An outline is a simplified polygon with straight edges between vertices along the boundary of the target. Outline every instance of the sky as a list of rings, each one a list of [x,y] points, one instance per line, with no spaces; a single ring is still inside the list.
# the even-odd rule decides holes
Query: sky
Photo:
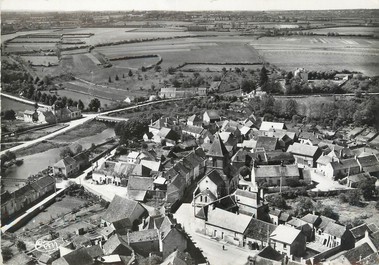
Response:
[[[39,11],[80,11],[84,10],[93,11],[108,11],[113,10],[117,11],[140,10],[168,10],[187,11],[210,10],[223,10],[227,11],[234,10],[244,10],[248,11],[263,10],[314,10],[337,9],[379,9],[379,0],[1,0],[1,10],[11,10],[20,11],[24,10]]]

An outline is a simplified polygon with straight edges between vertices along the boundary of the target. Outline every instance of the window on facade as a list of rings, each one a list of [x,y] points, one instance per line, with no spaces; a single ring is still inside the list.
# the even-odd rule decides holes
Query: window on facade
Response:
[[[205,196],[205,197],[204,200],[205,198],[205,203],[207,203],[207,196]]]
[[[287,245],[285,244],[283,244],[283,249],[286,249],[287,247]]]
[[[203,199],[201,195],[200,197],[200,202],[202,202],[202,198]]]

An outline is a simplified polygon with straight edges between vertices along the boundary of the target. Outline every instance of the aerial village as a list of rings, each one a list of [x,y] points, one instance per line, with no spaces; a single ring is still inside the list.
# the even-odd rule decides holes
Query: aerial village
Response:
[[[379,263],[379,9],[344,9],[349,3],[339,3],[336,10],[329,9],[337,0],[316,7],[326,10],[301,10],[312,1],[232,1],[239,11],[199,11],[208,6],[230,1],[203,0],[198,12],[133,10],[130,3],[147,1],[123,1],[125,11],[112,1],[46,1],[41,6],[32,0],[18,11],[12,10],[10,3],[23,1],[3,0],[8,11],[2,12],[1,35],[1,264],[12,265],[283,265],[367,265]],[[255,10],[255,2],[282,2],[286,7],[300,10]],[[54,2],[84,8],[73,12],[41,11]],[[88,11],[101,2],[107,10]],[[349,1],[359,8],[361,3],[378,1]]]
[[[210,262],[194,240],[199,234],[219,244],[219,248],[214,250],[222,255],[231,247],[240,249],[248,255],[247,264],[370,264],[374,260],[378,261],[379,236],[378,224],[362,222],[355,226],[341,224],[330,211],[318,207],[310,198],[339,194],[349,201],[348,194],[367,182],[374,185],[379,175],[378,152],[374,149],[360,146],[353,140],[360,132],[351,131],[346,142],[354,143],[354,148],[342,147],[329,137],[330,131],[306,132],[287,127],[286,123],[265,121],[253,114],[242,120],[224,120],[216,110],[208,110],[200,115],[193,115],[183,119],[163,117],[151,122],[139,148],[126,148],[126,152],[120,155],[117,148],[110,149],[91,165],[84,153],[71,157],[66,157],[54,164],[51,174],[30,183],[12,194],[2,193],[2,219],[6,220],[22,209],[62,186],[54,176],[61,175],[66,181],[65,194],[86,194],[106,203],[105,208],[96,205],[72,211],[69,218],[51,219],[47,229],[39,229],[34,235],[39,237],[38,241],[26,243],[24,259],[42,264],[161,264],[205,264]],[[297,212],[287,211],[284,198],[298,193],[308,199]],[[79,175],[79,183],[69,179]],[[101,196],[110,196],[108,204]]]

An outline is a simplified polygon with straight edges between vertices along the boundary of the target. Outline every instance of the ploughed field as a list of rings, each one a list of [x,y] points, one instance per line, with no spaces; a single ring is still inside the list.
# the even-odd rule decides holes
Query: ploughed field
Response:
[[[163,70],[168,68],[182,66],[185,62],[193,65],[183,66],[183,70],[210,71],[221,71],[224,66],[228,69],[246,64],[259,64],[263,62],[268,62],[277,66],[282,69],[291,70],[301,67],[311,70],[343,70],[360,71],[368,75],[379,75],[379,40],[368,38],[346,37],[306,36],[270,37],[242,36],[238,33],[194,32],[183,31],[182,27],[176,28],[84,28],[17,33],[6,35],[5,39],[10,40],[5,47],[6,52],[28,51],[31,53],[21,55],[25,63],[29,63],[40,77],[48,75],[52,77],[59,76],[63,74],[71,74],[79,79],[73,82],[61,81],[68,90],[58,91],[59,95],[80,99],[87,102],[91,97],[97,96],[107,104],[117,100],[122,100],[129,96],[143,96],[153,93],[151,87],[161,88],[162,73],[157,73],[153,70],[141,72],[141,67],[153,66],[159,62]],[[114,45],[109,44],[121,41],[163,38],[170,39]],[[60,58],[55,54],[58,48],[76,47],[76,49],[62,51]],[[82,45],[95,45],[91,51]],[[127,76],[130,68],[133,72],[133,76]],[[96,46],[101,43],[110,43],[106,46]],[[342,32],[345,28],[336,28]]]
[[[293,70],[299,67],[305,68],[309,70],[320,70],[324,71],[331,70],[337,70],[341,71],[345,69],[353,71],[359,71],[369,76],[379,75],[379,40],[375,39],[356,38],[344,37],[332,37],[306,36],[304,37],[286,37],[264,38],[254,41],[250,43],[266,61],[283,69],[289,70]]]

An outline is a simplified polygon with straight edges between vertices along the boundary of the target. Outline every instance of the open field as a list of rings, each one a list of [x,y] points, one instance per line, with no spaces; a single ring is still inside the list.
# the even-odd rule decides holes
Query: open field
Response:
[[[62,97],[67,96],[65,97],[70,98],[76,101],[81,100],[84,104],[86,108],[90,102],[93,98],[97,96],[96,94],[85,92],[80,92],[80,93],[75,91],[69,90],[63,89],[65,90],[58,90],[57,93],[58,96]],[[102,106],[106,105],[110,105],[115,102],[104,98],[103,98],[99,98],[100,101]],[[71,84],[68,83],[63,84],[67,87]],[[76,88],[72,87],[70,88],[74,89]]]
[[[21,56],[21,57],[24,61],[32,63],[30,64],[33,65],[41,65],[45,66],[56,65],[59,63],[58,57],[56,56]]]
[[[4,52],[11,52],[9,53],[16,52],[33,52],[33,51],[37,52],[41,50],[51,50],[55,49],[56,45],[56,43],[8,43],[4,50],[6,51]]]
[[[79,28],[77,29],[69,29],[56,32],[63,34],[68,33],[72,33],[76,34],[83,33],[93,33],[94,35],[87,39],[86,38],[86,43],[90,45],[95,45],[103,43],[115,42],[123,40],[148,39],[155,38],[164,38],[178,36],[191,36],[192,34],[188,32],[178,31],[164,31],[154,30],[154,28],[148,28],[148,31],[143,31],[143,29],[139,29],[138,31],[133,28]]]
[[[333,28],[329,28],[317,29],[305,30],[305,32],[313,32],[319,34],[326,34],[330,32],[338,33],[340,35],[378,35],[379,33],[379,27],[337,27]]]
[[[368,75],[378,75],[379,71],[379,40],[369,40],[361,38],[320,37],[311,36],[305,37],[286,37],[264,38],[254,41],[250,43],[263,57],[266,61],[279,67],[288,70],[293,70],[299,67],[303,67],[309,70],[337,70],[341,71],[345,69],[362,72]]]
[[[25,110],[29,110],[33,109],[33,106],[28,104],[22,103],[8,98],[1,96],[1,111],[4,112],[2,111],[13,109],[16,113],[20,112],[24,112]]]
[[[145,45],[128,44],[106,47],[100,47],[95,49],[109,58],[131,55],[158,54],[162,57],[162,68],[174,66],[175,67],[185,62],[200,62],[221,63],[225,62],[234,63],[242,63],[259,62],[259,56],[255,50],[248,45],[244,45],[249,41],[247,39],[241,40],[238,45],[232,42],[221,40],[214,38],[209,39],[207,38],[187,38],[185,39],[169,40],[152,42]]]
[[[142,66],[146,67],[150,65],[156,64],[158,61],[159,60],[158,57],[150,57],[148,58],[138,58],[128,59],[122,60],[112,61],[112,65],[116,68],[136,69],[138,69],[142,67]]]

